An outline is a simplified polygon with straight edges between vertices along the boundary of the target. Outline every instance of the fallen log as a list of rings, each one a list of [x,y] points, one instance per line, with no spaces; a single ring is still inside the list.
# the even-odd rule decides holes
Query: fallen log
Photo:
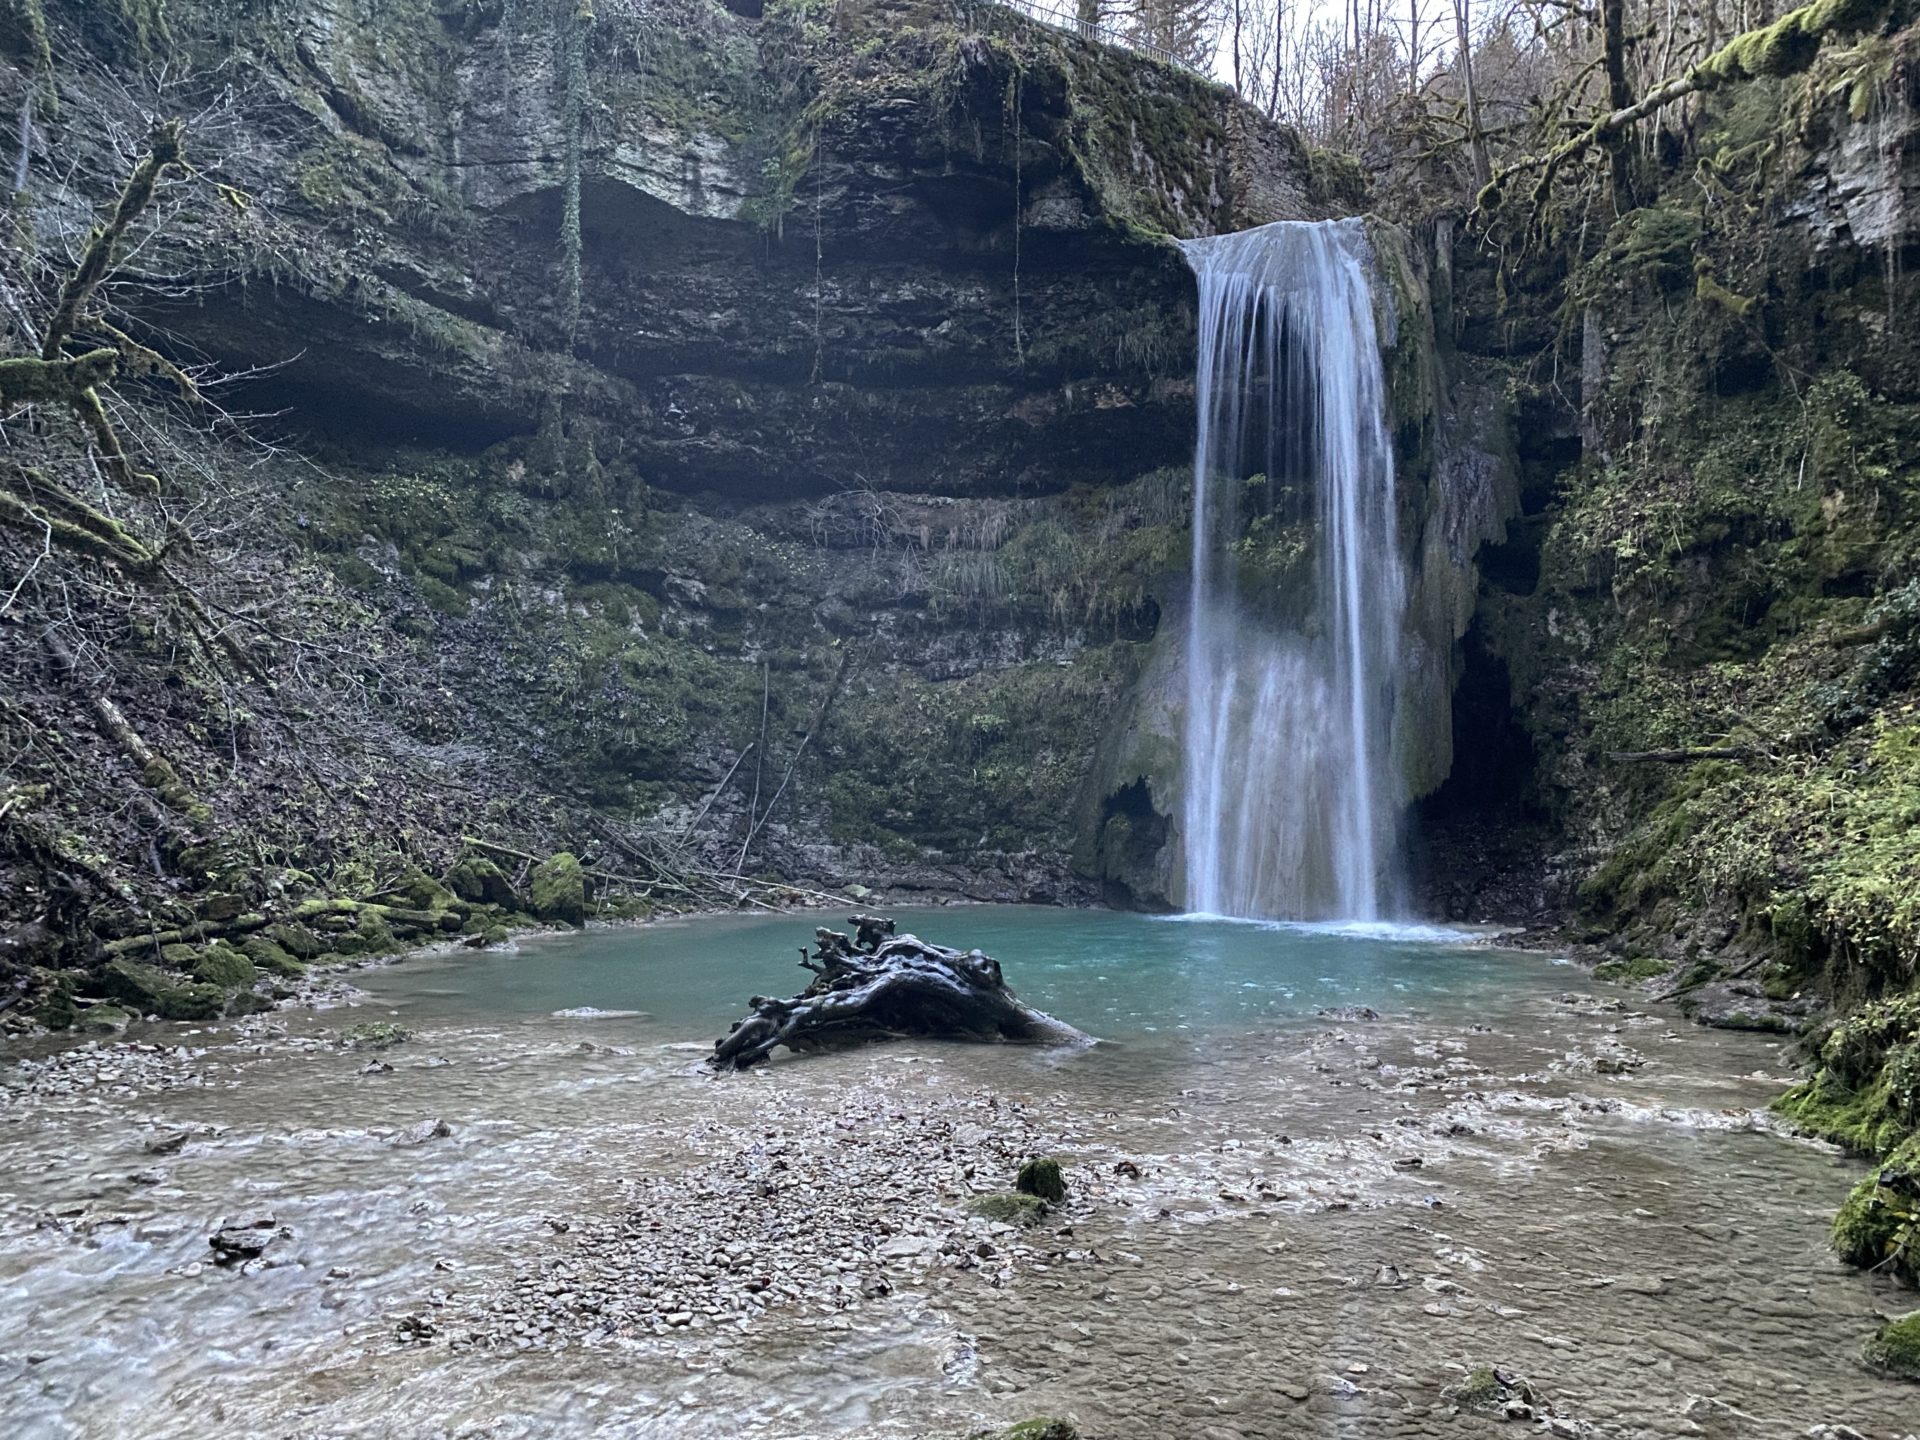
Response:
[[[1084,1045],[1091,1039],[1069,1025],[1024,1004],[1005,983],[999,963],[978,950],[964,952],[930,944],[908,934],[884,940],[869,952],[860,951],[846,935],[821,929],[813,956],[802,953],[802,965],[817,976],[803,993],[790,999],[753,996],[750,1011],[716,1046],[708,1063],[718,1070],[745,1070],[767,1059],[781,1045],[800,1053],[852,1046],[876,1040],[913,1037],[979,1042]],[[873,939],[872,917],[861,917]]]

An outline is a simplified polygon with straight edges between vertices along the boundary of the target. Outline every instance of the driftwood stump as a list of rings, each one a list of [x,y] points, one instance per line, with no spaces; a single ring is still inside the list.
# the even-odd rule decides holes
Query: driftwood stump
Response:
[[[709,1062],[716,1069],[744,1070],[763,1061],[781,1044],[798,1052],[844,1047],[878,1039],[913,1037],[989,1042],[1080,1044],[1089,1039],[1074,1028],[1024,1004],[1005,983],[999,963],[978,950],[964,952],[930,944],[910,935],[892,937],[893,921],[861,915],[855,918],[861,945],[839,932],[818,928],[814,953],[802,952],[801,964],[817,977],[803,993],[790,999],[753,996],[750,1013],[717,1043]]]

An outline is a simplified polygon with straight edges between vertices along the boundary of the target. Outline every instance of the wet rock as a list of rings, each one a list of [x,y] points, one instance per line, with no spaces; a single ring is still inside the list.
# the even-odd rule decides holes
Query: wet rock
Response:
[[[435,1118],[421,1121],[400,1131],[393,1139],[393,1145],[405,1147],[418,1146],[440,1138],[447,1138],[453,1133],[450,1125],[442,1119]]]
[[[222,1228],[209,1237],[209,1245],[215,1252],[215,1263],[226,1267],[259,1259],[274,1241],[292,1232],[281,1227],[271,1214],[262,1214],[243,1218],[235,1223]]]
[[[1023,1164],[1017,1175],[1015,1187],[1018,1192],[1055,1204],[1063,1203],[1068,1193],[1059,1161],[1051,1158],[1033,1158]]]
[[[1046,1213],[1046,1203],[1035,1195],[1018,1192],[989,1194],[977,1197],[968,1205],[971,1213],[986,1219],[1007,1225],[1028,1226],[1040,1224]]]
[[[1081,1432],[1071,1420],[1055,1417],[1035,1417],[998,1430],[976,1432],[972,1440],[1081,1440]]]
[[[1330,1007],[1321,1007],[1316,1013],[1320,1018],[1346,1022],[1372,1022],[1382,1019],[1381,1013],[1369,1006],[1361,1005],[1342,1005]]]
[[[99,1004],[80,1010],[72,1028],[84,1034],[117,1035],[126,1031],[137,1017],[127,1010],[115,1005]]]
[[[396,1023],[383,1021],[363,1023],[347,1031],[343,1038],[350,1048],[358,1050],[377,1050],[389,1048],[411,1039],[411,1032]]]

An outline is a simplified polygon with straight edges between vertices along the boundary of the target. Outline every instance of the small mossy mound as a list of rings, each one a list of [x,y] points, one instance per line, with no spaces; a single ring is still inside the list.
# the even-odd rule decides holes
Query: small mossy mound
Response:
[[[1868,1365],[1887,1374],[1911,1381],[1920,1382],[1920,1310],[1888,1322],[1866,1343],[1863,1354]]]
[[[997,1223],[1025,1226],[1038,1225],[1046,1214],[1046,1202],[1035,1195],[1017,1192],[1000,1192],[977,1197],[971,1201],[968,1208],[972,1214]]]
[[[1023,1164],[1016,1177],[1016,1190],[1023,1194],[1036,1197],[1051,1204],[1064,1203],[1067,1191],[1060,1163],[1055,1159],[1039,1157],[1031,1159]]]
[[[196,980],[230,990],[250,988],[258,978],[258,968],[242,951],[223,941],[216,941],[205,949],[195,960],[191,972]]]
[[[363,1023],[346,1031],[344,1038],[349,1046],[354,1049],[373,1050],[390,1048],[411,1039],[411,1032],[393,1022],[384,1021]]]
[[[1832,1246],[1843,1261],[1864,1268],[1885,1267],[1898,1277],[1920,1282],[1920,1138],[1908,1142],[1854,1188],[1835,1218],[1832,1230]]]
[[[103,983],[109,994],[133,1007],[140,1013],[172,1020],[204,1020],[216,1018],[221,1014],[226,998],[224,990],[219,986],[190,979],[156,966],[119,958],[109,964],[103,974]]]
[[[566,924],[579,928],[584,926],[586,917],[585,877],[580,860],[569,852],[560,852],[534,869],[529,879],[529,905],[535,917],[545,922]]]
[[[1491,1366],[1481,1366],[1472,1370],[1461,1380],[1444,1388],[1441,1393],[1442,1402],[1467,1410],[1490,1412],[1503,1407],[1508,1390]]]

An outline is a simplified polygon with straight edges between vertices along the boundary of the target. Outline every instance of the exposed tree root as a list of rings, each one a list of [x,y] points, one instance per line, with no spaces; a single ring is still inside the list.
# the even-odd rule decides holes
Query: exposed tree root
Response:
[[[717,1043],[708,1063],[718,1070],[745,1070],[767,1059],[777,1046],[808,1052],[906,1036],[986,1042],[1085,1044],[1089,1038],[1072,1027],[1024,1004],[1005,984],[999,963],[978,950],[962,952],[926,943],[911,935],[882,939],[892,922],[866,915],[855,919],[863,938],[878,944],[864,953],[844,934],[820,928],[814,953],[800,962],[819,977],[800,995],[790,999],[753,997],[751,1012]]]

